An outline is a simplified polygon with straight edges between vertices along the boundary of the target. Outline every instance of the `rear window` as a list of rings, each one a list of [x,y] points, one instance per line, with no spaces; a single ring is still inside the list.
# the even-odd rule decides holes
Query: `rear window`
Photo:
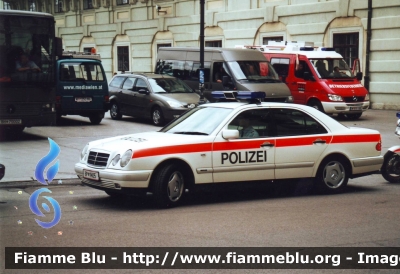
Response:
[[[112,80],[109,85],[111,87],[121,88],[120,87],[121,85],[125,78],[126,77],[120,77],[118,76],[113,79]]]

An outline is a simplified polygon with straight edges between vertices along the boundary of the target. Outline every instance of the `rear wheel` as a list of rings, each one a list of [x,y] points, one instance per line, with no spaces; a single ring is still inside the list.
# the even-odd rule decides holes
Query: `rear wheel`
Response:
[[[93,114],[89,116],[90,121],[93,125],[97,125],[100,124],[100,123],[104,117],[104,113],[100,112],[102,113],[99,113]]]
[[[386,180],[391,183],[400,183],[400,156],[397,154],[393,153],[392,155],[387,156],[385,155],[383,164],[381,169],[381,173],[385,180]]]
[[[154,201],[156,205],[162,208],[172,207],[177,205],[181,200],[184,193],[185,184],[187,180],[187,176],[185,175],[185,171],[177,164],[168,164],[157,171],[152,179],[153,183],[153,187]]]
[[[162,111],[159,107],[154,107],[151,114],[152,121],[155,126],[162,126],[165,122],[165,120]]]
[[[342,192],[346,186],[348,182],[350,174],[350,170],[348,166],[347,162],[344,157],[336,156],[332,156],[325,159],[321,164],[318,171],[317,175],[315,179],[315,187],[318,192],[324,194],[334,194]]]
[[[112,102],[110,109],[110,115],[113,120],[120,120],[122,117],[122,113],[121,115],[120,110],[118,104],[114,102]]]
[[[320,103],[321,102],[315,99],[313,99],[308,102],[308,106],[312,107],[324,113],[324,110],[322,104]]]

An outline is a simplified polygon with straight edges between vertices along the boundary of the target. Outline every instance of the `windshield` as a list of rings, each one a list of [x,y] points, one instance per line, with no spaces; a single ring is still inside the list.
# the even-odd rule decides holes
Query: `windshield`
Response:
[[[232,111],[232,109],[219,108],[215,107],[198,107],[187,112],[177,119],[162,129],[161,128],[160,132],[164,132],[177,134],[198,135],[207,135],[211,134]]]
[[[32,82],[48,82],[53,81],[53,69],[54,65],[52,55],[53,50],[54,24],[54,18],[13,15],[2,15],[0,19],[0,82],[6,82],[10,84],[14,84]]]
[[[346,78],[354,77],[353,73],[352,72],[349,68],[346,62],[342,59],[333,59],[327,58],[329,59],[310,59],[310,61],[318,75],[320,79]]]
[[[153,92],[158,93],[194,93],[194,91],[182,81],[176,78],[157,78],[153,79],[149,79],[150,86],[152,87]]]
[[[260,82],[280,82],[279,78],[277,74],[269,62],[265,61],[233,61],[228,63],[229,67],[237,80],[244,80]]]

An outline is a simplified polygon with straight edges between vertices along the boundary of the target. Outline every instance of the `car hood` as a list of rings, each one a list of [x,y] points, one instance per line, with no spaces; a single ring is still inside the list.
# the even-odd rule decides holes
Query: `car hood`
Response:
[[[160,132],[149,132],[145,133],[139,133],[127,135],[120,136],[94,141],[89,143],[89,150],[93,150],[106,152],[112,154],[123,154],[126,150],[131,149],[134,151],[150,149],[155,148],[160,148],[160,150],[166,147],[182,145],[198,144],[205,141],[204,139],[211,136],[188,135],[176,134]]]
[[[200,98],[198,94],[194,93],[159,93],[156,95],[162,96],[165,100],[172,99],[184,103],[192,104],[193,103],[198,103]]]

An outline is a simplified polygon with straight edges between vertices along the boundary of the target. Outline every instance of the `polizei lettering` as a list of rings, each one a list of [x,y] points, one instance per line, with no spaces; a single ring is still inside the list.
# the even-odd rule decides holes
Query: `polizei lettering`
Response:
[[[261,151],[247,151],[237,152],[225,153],[221,153],[221,163],[222,165],[227,163],[228,162],[231,164],[236,164],[253,163],[266,162],[267,160],[267,153],[264,149],[263,151],[259,150]]]

